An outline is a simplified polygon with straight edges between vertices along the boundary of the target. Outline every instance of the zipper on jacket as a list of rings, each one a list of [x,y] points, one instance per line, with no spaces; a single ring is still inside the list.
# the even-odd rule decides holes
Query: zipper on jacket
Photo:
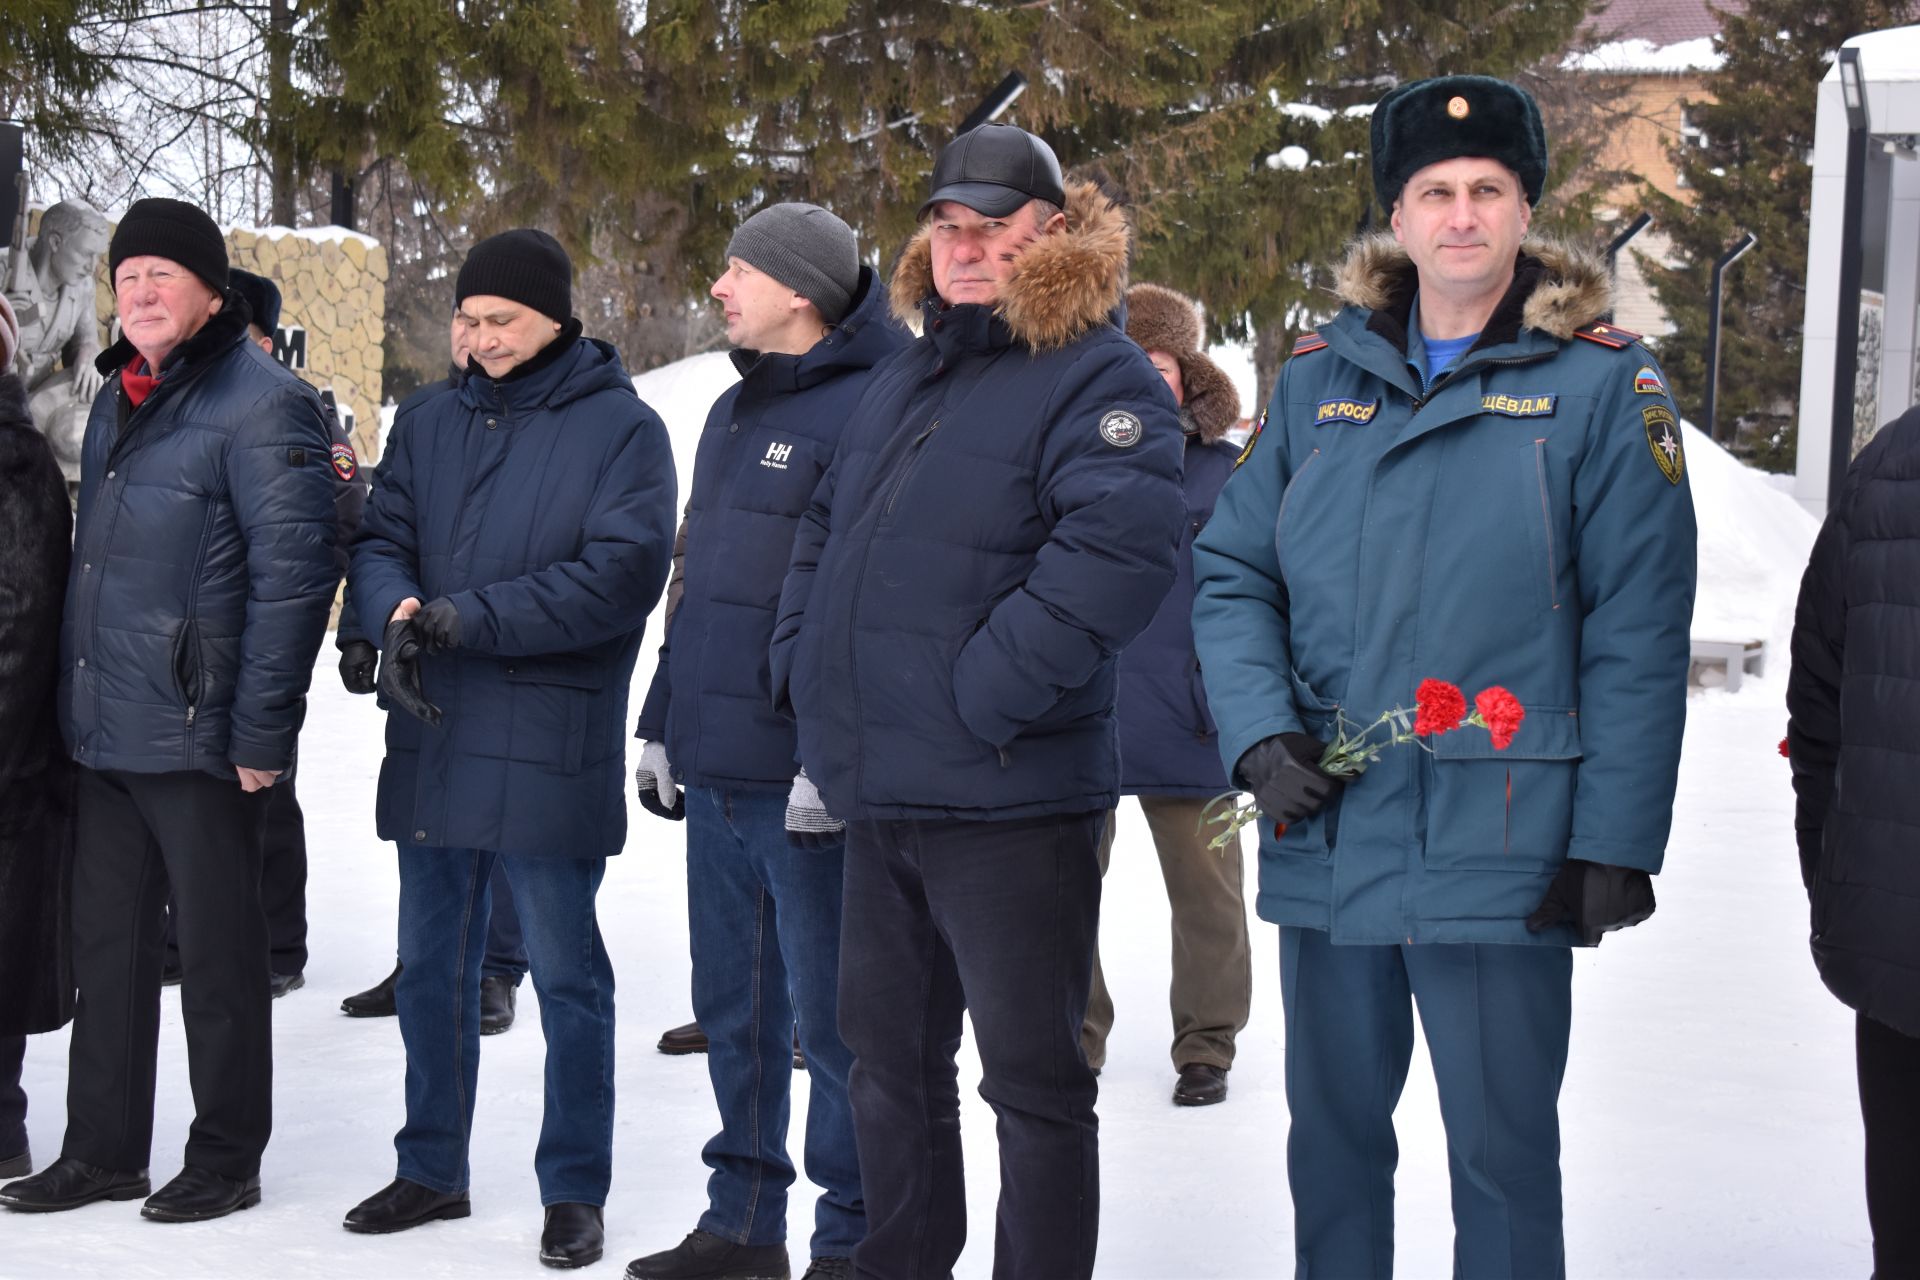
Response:
[[[896,476],[883,508],[883,514],[890,516],[894,509],[895,502],[923,456],[922,447],[940,425],[940,420],[936,417],[913,439],[908,448],[906,457],[896,471]]]
[[[1557,594],[1557,581],[1555,569],[1557,561],[1544,457],[1545,439],[1535,439],[1534,444],[1536,470],[1545,537],[1546,560],[1545,569],[1549,591],[1549,598],[1552,609],[1557,610],[1560,606]]]

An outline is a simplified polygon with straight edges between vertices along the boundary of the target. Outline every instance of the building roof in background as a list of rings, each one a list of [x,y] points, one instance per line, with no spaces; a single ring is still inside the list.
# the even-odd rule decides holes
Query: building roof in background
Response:
[[[1588,48],[1571,53],[1563,65],[1566,69],[1620,73],[1711,70],[1719,67],[1720,57],[1711,44],[1721,28],[1721,12],[1744,13],[1747,0],[1614,0],[1604,0],[1582,25],[1580,39]]]
[[[1582,37],[1601,42],[1643,41],[1656,48],[1712,37],[1721,30],[1721,13],[1745,13],[1746,0],[1648,0],[1603,0],[1582,25]]]

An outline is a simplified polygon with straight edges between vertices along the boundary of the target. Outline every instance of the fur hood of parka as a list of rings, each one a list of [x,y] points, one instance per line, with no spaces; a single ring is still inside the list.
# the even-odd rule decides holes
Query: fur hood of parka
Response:
[[[1133,284],[1126,292],[1127,334],[1148,353],[1159,351],[1176,359],[1180,370],[1184,398],[1182,405],[1183,418],[1206,445],[1219,442],[1238,423],[1241,406],[1239,394],[1230,377],[1202,351],[1205,333],[1197,302],[1188,296],[1167,287],[1149,283]]]
[[[1036,241],[1022,253],[994,311],[1017,339],[1039,353],[1060,348],[1111,318],[1126,289],[1132,229],[1126,213],[1092,182],[1068,182],[1065,229]],[[931,222],[919,229],[902,252],[891,277],[890,296],[894,315],[905,325],[919,331],[924,304],[936,298],[931,259]]]
[[[1524,241],[1519,252],[1523,269],[1530,260],[1538,266],[1516,275],[1516,290],[1527,289],[1519,317],[1520,327],[1534,329],[1562,341],[1571,339],[1576,331],[1605,317],[1613,307],[1613,290],[1604,259],[1591,250],[1556,238],[1536,237]],[[1417,285],[1417,270],[1404,248],[1390,233],[1371,233],[1353,243],[1336,272],[1334,291],[1343,303],[1371,311],[1404,316]]]

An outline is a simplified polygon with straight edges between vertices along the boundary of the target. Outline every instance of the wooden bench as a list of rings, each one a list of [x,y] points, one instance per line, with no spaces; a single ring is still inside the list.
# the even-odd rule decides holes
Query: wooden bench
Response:
[[[1698,683],[1699,667],[1715,663],[1725,669],[1724,688],[1731,692],[1740,689],[1744,674],[1765,675],[1766,643],[1761,640],[1730,640],[1694,638],[1690,642],[1691,682]]]

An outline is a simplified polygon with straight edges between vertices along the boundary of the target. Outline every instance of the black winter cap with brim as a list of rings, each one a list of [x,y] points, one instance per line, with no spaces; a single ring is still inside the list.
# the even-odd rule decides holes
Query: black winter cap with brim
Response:
[[[988,123],[956,137],[938,156],[932,176],[931,193],[916,215],[922,218],[939,202],[953,201],[988,217],[1002,218],[1036,198],[1064,207],[1066,200],[1058,158],[1042,139],[1016,126]]]
[[[524,228],[502,232],[478,242],[470,251],[456,278],[455,307],[471,296],[496,296],[520,303],[556,321],[564,322],[572,317],[571,295],[572,263],[564,248],[550,233]]]
[[[1530,204],[1537,204],[1545,188],[1548,160],[1544,127],[1536,101],[1522,88],[1489,76],[1459,75],[1420,80],[1391,90],[1375,107],[1371,121],[1372,168],[1377,200],[1389,212],[1412,176],[1429,165],[1460,157],[1489,158],[1517,174]]]
[[[282,306],[282,296],[277,286],[263,276],[238,268],[231,268],[229,272],[231,287],[239,292],[248,302],[253,324],[267,337],[274,337]]]

